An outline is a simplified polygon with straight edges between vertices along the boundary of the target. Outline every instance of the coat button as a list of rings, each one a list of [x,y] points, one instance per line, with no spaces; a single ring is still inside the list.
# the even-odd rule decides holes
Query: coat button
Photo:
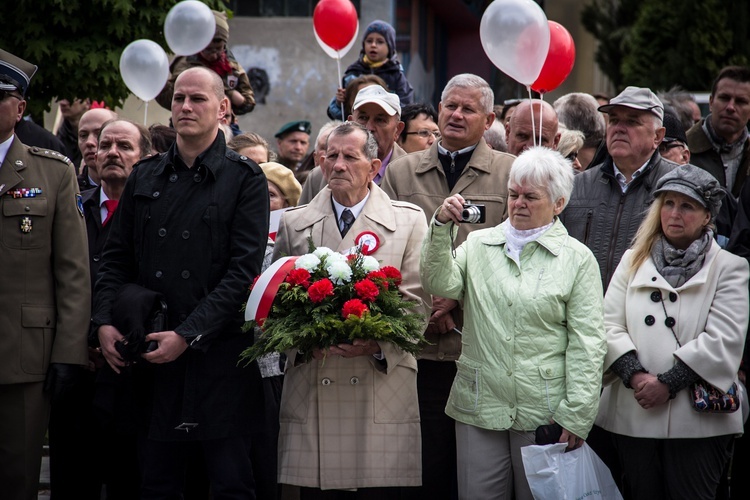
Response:
[[[160,191],[154,191],[152,195],[154,198],[158,198],[160,195]]]
[[[30,212],[31,208],[30,210],[30,206],[25,206],[24,210],[27,212]]]
[[[190,236],[190,232],[186,230],[182,232],[182,238],[188,240]]]
[[[163,276],[163,272],[159,270],[155,272],[155,277],[157,278],[161,278]]]
[[[167,232],[168,231],[164,228],[160,228],[158,231],[158,235],[161,237],[162,237],[166,236]]]
[[[548,368],[548,369],[545,370],[545,372],[547,375],[551,375],[552,374],[552,370]]]
[[[512,375],[512,370],[507,370],[507,375],[510,376]]]
[[[47,326],[51,325],[51,319],[49,318],[46,319],[46,324]]]
[[[100,257],[99,255],[94,255],[92,259],[95,262],[99,262],[101,258]]]
[[[509,406],[512,410],[515,406],[514,403],[510,403]]]
[[[662,300],[662,296],[660,291],[653,291],[650,297],[653,302],[659,302]]]
[[[190,276],[190,272],[187,270],[183,270],[181,274],[181,277],[184,279],[188,279]]]
[[[445,354],[441,352],[439,352],[437,356],[437,357],[439,360],[443,360],[445,358]]]
[[[667,327],[671,328],[675,326],[676,322],[674,318],[672,317],[667,317],[664,322]]]
[[[358,377],[354,376],[355,377],[351,377],[350,382],[351,385],[356,385],[360,382],[359,381]]]
[[[244,161],[246,161],[248,158],[246,156],[242,155],[241,154],[239,158]]]
[[[197,172],[194,176],[194,181],[197,183],[201,182],[202,178],[202,176],[198,173]]]
[[[510,336],[507,336],[506,339],[506,341],[510,342],[512,339]]]
[[[676,302],[678,297],[676,293],[674,292],[670,292],[669,295],[669,300],[672,302]]]
[[[323,386],[327,386],[331,384],[331,380],[328,378],[323,378],[321,382]]]
[[[651,315],[647,315],[645,318],[645,324],[648,326],[652,326],[655,322],[655,318]]]
[[[653,282],[654,282],[658,279],[656,277],[652,277],[651,280]]]
[[[169,177],[170,182],[174,183],[175,182],[178,180],[178,176],[176,173],[172,173]]]

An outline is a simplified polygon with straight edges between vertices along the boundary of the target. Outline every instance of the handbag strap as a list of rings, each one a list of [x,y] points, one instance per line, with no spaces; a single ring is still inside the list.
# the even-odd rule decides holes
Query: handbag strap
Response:
[[[665,312],[665,321],[669,319],[670,318],[667,312],[665,307],[663,294],[659,290],[658,292],[660,295],[660,301],[663,308],[664,314]],[[682,346],[677,336],[673,326],[668,325],[679,347],[683,347]]]

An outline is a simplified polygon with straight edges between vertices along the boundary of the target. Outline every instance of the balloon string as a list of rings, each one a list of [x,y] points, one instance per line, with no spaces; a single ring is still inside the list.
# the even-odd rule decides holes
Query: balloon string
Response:
[[[341,55],[340,51],[337,50],[337,59],[336,57],[337,63],[338,78],[337,83],[337,91],[338,89],[338,82],[341,82],[343,85],[341,74]],[[342,102],[341,107],[342,121],[346,121],[348,119],[347,118],[344,114],[344,102]]]
[[[536,128],[535,126],[535,122],[533,110],[533,102],[531,90],[530,86],[526,86],[529,95],[529,99],[531,106],[529,106],[531,115],[532,129],[532,137],[533,145],[536,146],[537,144],[537,138],[533,136],[535,135],[534,132]]]
[[[544,106],[543,105],[543,101],[544,93],[540,93],[540,105],[540,114],[539,135],[538,137],[539,141],[539,146],[542,146],[542,130],[543,116],[542,118]]]
[[[148,105],[148,101],[145,101],[144,112],[144,126],[148,127],[147,123]]]

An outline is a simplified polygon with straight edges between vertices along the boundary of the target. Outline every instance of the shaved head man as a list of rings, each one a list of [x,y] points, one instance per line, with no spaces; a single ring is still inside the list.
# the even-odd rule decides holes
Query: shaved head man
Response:
[[[549,103],[538,100],[524,100],[517,107],[506,127],[506,136],[509,153],[517,156],[527,149],[538,143],[540,121],[542,124],[541,145],[556,150],[560,137],[557,114],[554,109]],[[533,107],[533,122],[531,113]]]

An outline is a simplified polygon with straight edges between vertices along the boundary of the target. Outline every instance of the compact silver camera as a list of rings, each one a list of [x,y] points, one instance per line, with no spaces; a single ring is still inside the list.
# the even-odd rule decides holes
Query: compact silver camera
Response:
[[[473,204],[467,200],[467,202],[463,204],[463,208],[461,216],[461,221],[472,224],[480,224],[485,223],[486,219],[486,209],[485,205]]]

